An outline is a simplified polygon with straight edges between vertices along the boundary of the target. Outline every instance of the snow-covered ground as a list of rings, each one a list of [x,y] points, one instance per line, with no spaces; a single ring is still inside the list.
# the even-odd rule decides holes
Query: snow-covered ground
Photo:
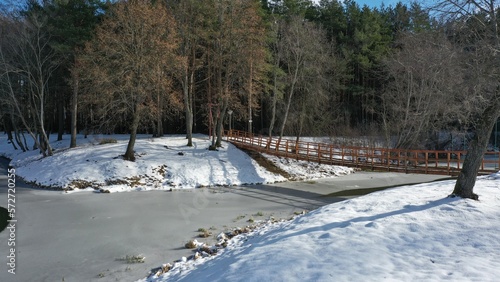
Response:
[[[224,142],[223,147],[216,151],[208,151],[210,143],[206,135],[196,135],[193,139],[193,147],[187,147],[185,136],[170,136],[159,138],[150,138],[144,135],[137,140],[135,148],[137,158],[135,162],[125,161],[120,157],[125,151],[128,140],[126,135],[103,135],[84,137],[79,135],[77,148],[69,149],[69,136],[65,136],[64,140],[51,143],[55,151],[54,156],[44,158],[36,151],[22,152],[13,148],[4,135],[0,139],[0,154],[12,159],[11,165],[15,167],[17,175],[32,183],[45,187],[62,188],[67,192],[82,191],[96,191],[111,192],[171,189],[223,186],[263,183],[272,183],[286,181],[285,177],[269,172],[246,154],[230,144]],[[293,179],[306,179],[337,176],[353,172],[353,170],[345,167],[310,164],[302,162],[290,162],[281,167],[290,174]],[[274,163],[282,163],[286,160],[268,156]],[[109,140],[117,140],[110,144]]]
[[[291,158],[287,159],[266,154],[261,154],[265,157],[275,164],[275,165],[289,174],[293,180],[304,180],[325,178],[332,177],[349,174],[355,171],[351,168],[340,166],[338,166],[308,162]]]
[[[149,281],[382,281],[498,281],[500,274],[500,173],[478,179],[475,189],[481,201],[446,197],[453,190],[454,181],[445,181],[394,188],[322,207],[291,221],[263,224],[252,231],[230,238],[220,244],[228,247],[218,249],[218,255],[210,256],[200,251],[196,259],[185,259],[173,264],[169,272],[143,279]],[[150,139],[144,136],[136,143],[137,162],[125,162],[118,157],[125,151],[126,136],[95,136],[80,140],[78,149],[67,149],[67,141],[52,144],[57,149],[55,156],[41,159],[37,152],[17,153],[5,141],[5,136],[0,137],[0,154],[10,157],[18,175],[42,185],[69,188],[79,181],[80,186],[89,183],[104,190],[119,191],[183,188],[251,183],[266,183],[286,180],[281,176],[269,173],[246,155],[227,143],[219,152],[209,152],[207,136],[198,135],[195,139],[195,147],[185,147],[186,140],[181,136]],[[324,168],[305,169],[307,164],[270,158],[274,162],[295,175],[305,179],[351,172],[343,168],[333,168],[331,172],[318,175],[311,173]],[[116,138],[118,143],[98,145],[101,139]],[[219,237],[224,241],[225,233]],[[205,247],[204,251],[215,249]]]
[[[170,271],[158,276],[152,276],[146,281],[498,281],[500,274],[500,173],[486,177],[481,177],[474,188],[480,197],[480,201],[446,197],[453,189],[454,180],[394,188],[326,206],[299,217],[291,221],[265,225],[252,232],[232,238],[226,248],[220,250],[218,255],[173,264]]]

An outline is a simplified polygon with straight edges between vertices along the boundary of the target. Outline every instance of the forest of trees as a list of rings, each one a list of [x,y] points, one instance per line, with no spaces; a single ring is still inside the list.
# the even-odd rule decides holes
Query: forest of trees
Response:
[[[449,145],[450,139],[442,140],[441,135],[459,132],[472,135],[469,150],[480,156],[485,150],[500,112],[498,14],[498,3],[494,0],[479,1],[451,0],[435,1],[432,7],[424,7],[415,1],[374,8],[358,5],[355,1],[321,0],[317,2],[306,0],[28,0],[24,3],[0,4],[0,128],[5,131],[13,146],[21,150],[28,150],[26,138],[32,138],[44,156],[53,155],[48,138],[55,132],[61,140],[65,133],[71,133],[71,147],[77,146],[75,134],[126,133],[131,135],[124,159],[134,160],[133,148],[137,132],[160,136],[167,133],[186,133],[188,146],[192,145],[192,132],[209,133],[214,136],[212,147],[220,145],[223,130],[228,128],[231,119],[233,128],[261,134],[301,136],[373,136],[389,147],[442,149]]]

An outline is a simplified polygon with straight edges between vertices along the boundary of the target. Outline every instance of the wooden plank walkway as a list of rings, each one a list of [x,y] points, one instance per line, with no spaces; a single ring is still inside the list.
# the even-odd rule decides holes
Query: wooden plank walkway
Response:
[[[232,143],[238,147],[272,155],[306,161],[360,168],[376,171],[388,171],[408,173],[415,173],[449,175],[455,176],[459,173],[466,155],[466,151],[411,150],[393,149],[370,147],[354,147],[342,146],[324,143],[308,142],[295,142],[295,140],[283,139],[252,134],[242,131],[225,131],[225,140]],[[479,174],[483,175],[498,172],[500,167],[500,152],[487,152],[483,159]]]

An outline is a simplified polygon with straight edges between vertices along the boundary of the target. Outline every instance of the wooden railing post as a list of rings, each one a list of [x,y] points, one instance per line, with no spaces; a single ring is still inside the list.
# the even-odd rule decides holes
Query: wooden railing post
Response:
[[[404,169],[407,174],[408,171],[408,152],[406,151],[404,151]]]
[[[289,140],[286,140],[285,153],[288,158],[289,143]]]
[[[428,153],[426,150],[425,155],[425,171],[427,175],[428,172]]]
[[[386,153],[387,157],[387,168],[389,172],[390,170],[390,153],[391,153],[389,149],[383,151],[387,152]]]
[[[307,156],[307,160],[309,163],[310,159],[310,146],[309,148],[310,144],[311,143],[307,142],[307,154],[306,152]]]
[[[435,157],[435,168],[438,168],[439,159],[438,156],[438,152],[436,151],[434,151]],[[450,154],[449,152],[447,153],[448,157],[448,170],[449,170]]]
[[[344,161],[344,155],[345,157],[344,150],[344,146],[342,146],[341,151],[341,155],[342,153],[341,158],[341,162],[343,166],[345,162]]]
[[[333,144],[326,144],[315,142],[296,142],[285,139],[284,146],[279,138],[275,144],[272,137],[265,137],[261,135],[254,135],[247,132],[236,130],[224,130],[224,136],[228,142],[240,143],[241,145],[259,152],[265,152],[279,156],[291,157],[293,158],[321,163],[324,159],[325,163],[346,165],[359,167],[364,166],[368,168],[371,163],[372,170],[386,167],[389,172],[394,165],[396,170],[408,172],[413,170],[428,173],[452,174],[461,169],[461,156],[468,153],[465,151],[441,151],[419,150],[405,150],[369,147],[348,147],[342,146],[335,149]],[[489,152],[483,156],[481,164],[481,173],[496,171],[500,170],[500,152]],[[430,163],[430,153],[434,154],[434,164],[431,169]],[[439,162],[445,160],[439,156],[446,156],[446,167]],[[453,159],[452,155],[456,155],[456,166]],[[490,155],[497,160],[489,159]],[[270,150],[273,145],[275,146],[274,150]],[[335,156],[340,155],[340,160]],[[396,163],[391,162],[392,159]]]
[[[373,147],[372,151],[372,155],[371,168],[373,172],[374,169],[374,163],[376,156],[376,151]]]
[[[496,167],[496,170],[500,170],[500,152],[496,152],[497,157],[498,161],[498,167]]]
[[[316,144],[318,145],[317,150],[318,150],[317,155],[318,161],[321,165],[321,147],[320,143]]]
[[[298,156],[299,150],[298,143],[293,141],[290,142],[293,142],[294,146],[293,144],[293,149],[292,149],[295,155],[296,160],[299,160],[299,154]]]
[[[330,159],[329,157],[331,163],[333,160],[333,145],[331,145],[329,146],[330,150]]]
[[[484,170],[485,156],[487,155],[483,155],[482,161],[481,164],[481,170],[485,171]]]
[[[447,155],[447,171],[449,175],[450,173],[450,164],[451,158],[450,154],[452,153],[448,152]],[[436,163],[437,164],[437,161],[436,159]],[[436,167],[438,166],[436,165]],[[437,155],[437,152],[436,153]]]

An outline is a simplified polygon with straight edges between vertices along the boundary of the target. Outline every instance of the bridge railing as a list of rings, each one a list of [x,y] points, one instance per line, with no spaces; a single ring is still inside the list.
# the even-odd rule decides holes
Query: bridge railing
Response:
[[[457,175],[461,169],[467,152],[461,151],[419,150],[390,149],[386,148],[345,146],[324,143],[296,141],[284,138],[280,140],[279,138],[252,134],[244,131],[231,130],[225,132],[225,139],[240,147],[272,155],[320,163],[341,165],[375,170],[396,171],[410,173],[418,173],[452,175]],[[483,158],[479,174],[488,174],[500,170],[500,152],[487,152]]]

